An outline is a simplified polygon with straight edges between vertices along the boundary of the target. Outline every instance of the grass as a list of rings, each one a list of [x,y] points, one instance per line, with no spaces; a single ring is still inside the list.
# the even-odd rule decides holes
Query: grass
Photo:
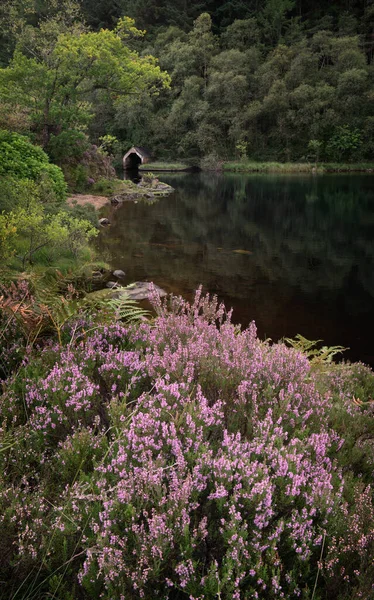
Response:
[[[345,163],[340,164],[338,163],[324,163],[320,166],[322,166],[325,172],[374,172],[374,163],[351,163],[353,164]]]
[[[119,191],[123,186],[123,180],[118,179],[114,178],[114,179],[101,178],[90,187],[85,193],[94,195],[105,196],[110,196]]]
[[[374,163],[317,163],[291,163],[269,162],[241,161],[232,161],[223,163],[223,171],[271,173],[314,173],[337,172],[369,172],[374,171]]]
[[[139,166],[139,170],[144,171],[181,171],[186,170],[190,168],[189,166],[183,163],[179,163],[177,162],[173,163],[165,162],[155,162],[151,163],[147,163]]]

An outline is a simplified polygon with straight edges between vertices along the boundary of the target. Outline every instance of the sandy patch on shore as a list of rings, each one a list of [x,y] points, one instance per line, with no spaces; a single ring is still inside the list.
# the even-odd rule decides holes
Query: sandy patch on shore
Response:
[[[68,204],[71,205],[77,204],[80,205],[91,204],[97,211],[104,206],[109,203],[109,199],[104,196],[89,195],[81,194],[74,194],[67,199]]]

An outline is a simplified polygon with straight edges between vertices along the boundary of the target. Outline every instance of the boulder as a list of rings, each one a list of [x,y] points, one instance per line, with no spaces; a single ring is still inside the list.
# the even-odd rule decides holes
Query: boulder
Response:
[[[125,272],[122,270],[118,269],[114,271],[113,272],[113,276],[117,278],[118,279],[124,279],[126,276]]]
[[[158,286],[149,282],[136,282],[117,292],[119,297],[122,294],[126,294],[130,298],[134,300],[141,300],[148,299],[151,294],[151,288],[153,284],[153,286],[161,297],[167,296],[167,292]]]
[[[105,300],[103,299],[121,298],[121,296],[129,297],[134,300],[142,300],[149,299],[151,292],[150,290],[151,286],[151,282],[136,282],[122,288],[117,282],[111,289],[103,289],[87,294],[87,296],[93,299],[98,299]],[[152,284],[161,297],[168,295],[166,291],[154,284]],[[107,282],[111,284],[115,282]]]
[[[146,300],[150,297],[151,293],[150,289],[152,284],[148,281],[137,281],[125,287],[123,287],[113,281],[109,281],[107,285],[116,283],[109,290],[108,287],[95,292],[91,292],[86,296],[95,300],[102,300],[114,298],[120,298],[124,296],[133,300]],[[154,284],[153,284],[156,290],[159,294],[161,298],[168,295],[166,291],[161,288]]]
[[[99,220],[99,224],[102,226],[106,226],[110,225],[110,221],[106,218],[100,218]]]
[[[175,190],[168,184],[159,181],[158,179],[149,180],[144,178],[135,186],[127,186],[117,190],[116,194],[111,197],[110,201],[112,205],[117,206],[126,201],[135,201],[145,199],[150,199],[154,200],[156,197],[166,196]]]

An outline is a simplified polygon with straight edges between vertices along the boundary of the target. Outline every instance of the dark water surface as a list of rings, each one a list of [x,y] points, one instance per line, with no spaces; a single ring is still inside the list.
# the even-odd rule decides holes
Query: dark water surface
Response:
[[[111,227],[101,233],[99,245],[104,257],[114,268],[121,268],[127,273],[127,281],[151,280],[166,290],[190,299],[199,284],[234,308],[234,320],[246,325],[252,320],[256,321],[260,337],[270,337],[275,340],[300,333],[310,339],[323,339],[328,346],[338,344],[351,347],[346,357],[374,364],[374,175],[313,175],[163,174],[160,179],[175,187],[175,194],[152,204],[129,202],[110,210]]]

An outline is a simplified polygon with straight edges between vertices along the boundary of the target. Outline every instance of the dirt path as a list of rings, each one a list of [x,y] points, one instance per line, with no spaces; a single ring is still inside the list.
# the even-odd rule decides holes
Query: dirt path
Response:
[[[68,204],[71,205],[77,204],[80,205],[90,204],[97,210],[108,204],[109,200],[107,197],[101,196],[92,195],[78,194],[74,194],[67,199]]]

